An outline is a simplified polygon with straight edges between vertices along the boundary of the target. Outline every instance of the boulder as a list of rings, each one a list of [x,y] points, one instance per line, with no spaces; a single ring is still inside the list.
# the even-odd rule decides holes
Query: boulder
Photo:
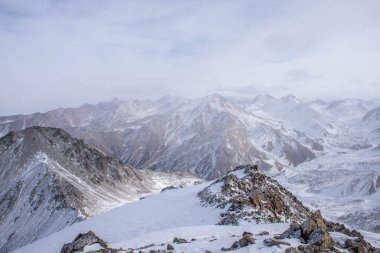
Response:
[[[254,244],[255,242],[253,238],[252,238],[250,234],[246,233],[248,234],[244,234],[242,238],[237,242],[239,242],[239,246],[241,247],[245,247],[251,244]]]
[[[174,250],[174,247],[170,244],[167,245],[167,250]]]
[[[299,252],[296,248],[292,247],[290,247],[286,249],[285,252],[286,253],[298,253]]]
[[[327,249],[333,249],[334,245],[333,241],[329,233],[319,210],[313,213],[312,213],[310,217],[300,225],[295,224],[291,224],[289,228],[281,235],[280,234],[279,238],[298,238],[302,243],[309,244],[308,250],[312,250],[310,251],[313,252],[323,251]]]
[[[81,233],[70,243],[64,244],[64,245],[61,250],[61,253],[72,253],[78,251],[82,251],[86,246],[98,243],[99,244],[104,248],[107,249],[108,247],[106,242],[101,239],[92,231],[88,231],[88,232],[83,234]]]
[[[236,249],[240,247],[238,246],[240,246],[238,241],[236,241],[232,244],[231,249]]]
[[[310,234],[317,228],[319,228],[324,231],[327,231],[326,225],[324,223],[323,219],[319,210],[317,210],[317,211],[311,214],[310,218],[305,221],[301,226],[302,233],[303,237],[309,237]]]
[[[173,240],[173,243],[181,244],[184,243],[188,243],[187,240],[186,240],[182,238],[175,237]]]

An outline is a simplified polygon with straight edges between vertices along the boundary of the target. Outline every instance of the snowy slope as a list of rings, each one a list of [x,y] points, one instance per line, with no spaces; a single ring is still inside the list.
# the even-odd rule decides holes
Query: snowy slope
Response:
[[[305,134],[309,137],[315,139],[321,138],[327,135],[336,133],[338,125],[338,122],[332,117],[324,115],[318,111],[309,106],[309,104],[305,103],[294,96],[290,94],[279,99],[277,99],[267,95],[266,96],[260,95],[251,100],[244,100],[238,101],[246,111],[261,115],[264,118],[280,121],[285,127],[297,130]]]
[[[13,132],[0,139],[0,252],[6,252],[31,242],[83,219],[101,213],[121,204],[135,200],[158,191],[167,186],[189,185],[199,180],[192,176],[181,173],[170,175],[147,171],[139,171],[123,164],[86,145],[82,141],[71,137],[61,129],[34,127],[18,132]]]
[[[113,248],[135,249],[147,246],[142,252],[148,252],[152,249],[166,249],[167,243],[175,246],[174,252],[203,252],[207,250],[214,252],[222,252],[221,247],[228,248],[246,232],[252,233],[257,243],[236,250],[235,252],[283,252],[290,246],[284,245],[271,247],[265,246],[264,240],[281,233],[288,228],[289,224],[285,223],[270,223],[258,224],[245,222],[237,226],[214,226],[220,219],[220,215],[224,209],[202,205],[201,201],[198,196],[199,192],[210,186],[212,182],[202,184],[182,189],[166,191],[158,195],[152,196],[136,202],[119,207],[97,216],[71,226],[16,251],[18,253],[38,253],[59,253],[64,243],[70,242],[80,233],[84,233],[90,230],[107,242]],[[173,244],[173,240],[174,237],[185,238],[189,243],[180,244]],[[293,246],[301,244],[299,240],[294,238],[282,240]],[[379,243],[380,237],[373,234],[369,234],[375,242]],[[336,232],[333,237],[342,240],[345,236]],[[266,230],[269,234],[261,236],[256,235]],[[245,175],[238,171],[231,174],[239,176]]]
[[[380,227],[380,152],[374,148],[365,148],[356,150],[343,148],[338,152],[329,154],[318,158],[311,162],[307,162],[299,166],[293,170],[287,170],[285,176],[277,178],[301,199],[304,203],[311,207],[323,209],[327,217],[347,223],[359,229],[363,229],[380,233]]]
[[[279,175],[279,179],[285,182],[294,178],[281,176],[296,173],[305,178],[304,183],[299,180],[295,184],[302,188],[312,189],[315,182],[321,182],[321,187],[328,189],[338,188],[345,192],[348,201],[350,194],[353,198],[371,202],[372,197],[358,186],[370,185],[369,181],[371,177],[376,178],[376,167],[379,159],[380,133],[376,112],[380,104],[380,100],[371,100],[347,99],[335,101],[327,101],[319,100],[306,103],[292,95],[281,98],[275,98],[269,95],[260,95],[251,99],[227,98],[216,94],[197,99],[186,99],[171,97],[164,97],[157,101],[115,100],[94,105],[85,105],[79,108],[59,109],[45,113],[0,117],[0,136],[11,130],[19,130],[32,125],[53,126],[62,127],[72,135],[81,139],[104,152],[135,167],[159,171],[189,171],[203,178],[210,179],[217,178],[240,164],[258,163],[261,169],[269,175]],[[345,221],[350,224],[374,230],[370,218],[364,219],[360,217],[374,217],[372,211],[359,201],[351,201],[350,204],[357,213],[356,217],[346,217]],[[308,197],[317,199],[321,206],[331,205],[330,199],[324,197],[325,191],[307,190]],[[302,197],[298,187],[294,186],[294,194]],[[331,209],[331,217],[341,217],[335,211]],[[340,174],[342,179],[331,182],[330,177],[337,178]],[[350,187],[351,183],[358,187]]]

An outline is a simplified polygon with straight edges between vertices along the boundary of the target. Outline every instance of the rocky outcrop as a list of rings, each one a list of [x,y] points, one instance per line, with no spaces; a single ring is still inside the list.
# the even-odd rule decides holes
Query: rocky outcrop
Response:
[[[309,210],[294,196],[276,181],[265,175],[260,173],[257,166],[246,165],[237,167],[234,171],[217,180],[198,194],[204,205],[211,205],[222,209],[227,208],[227,211],[222,213],[219,224],[226,225],[231,224],[236,225],[243,220],[249,222],[259,223],[266,222],[300,222],[306,219],[310,214]]]
[[[336,247],[336,248],[345,249],[349,251],[349,252],[358,253],[366,252],[373,253],[380,253],[380,249],[373,247],[370,243],[366,241],[361,233],[355,230],[351,230],[349,229],[344,225],[343,224],[326,221],[325,222],[328,231],[331,232],[337,232],[348,236],[355,239],[346,239],[346,240],[343,245],[338,242],[333,242]]]
[[[330,235],[327,230],[327,228],[321,215],[320,211],[315,211],[317,212],[312,213],[310,217],[300,225],[293,224],[278,238],[296,238],[300,239],[303,244],[308,244],[307,249],[305,249],[305,252],[311,251],[312,252],[323,252],[324,250],[333,249],[333,241]]]
[[[101,239],[92,231],[88,231],[88,232],[83,234],[81,233],[70,243],[65,244],[61,249],[61,253],[69,253],[82,252],[86,246],[91,246],[89,245],[97,244],[104,249],[108,249],[108,246],[106,242]]]
[[[300,225],[293,224],[283,233],[277,237],[278,239],[291,238],[299,238],[302,243],[307,245],[299,245],[297,249],[301,252],[309,253],[329,251],[336,252],[340,252],[340,249],[343,250],[354,253],[380,253],[380,249],[374,248],[371,244],[367,242],[361,234],[355,230],[350,230],[341,224],[326,221],[321,215],[320,211],[318,210],[311,215],[307,220]],[[333,240],[329,232],[336,232],[347,235],[351,239],[346,239],[343,245],[341,243],[333,241]]]

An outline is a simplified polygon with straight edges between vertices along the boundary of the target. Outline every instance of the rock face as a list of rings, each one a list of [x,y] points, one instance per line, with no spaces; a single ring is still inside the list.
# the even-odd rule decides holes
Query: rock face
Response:
[[[299,238],[302,243],[310,244],[308,246],[312,252],[322,252],[325,250],[333,248],[333,241],[329,233],[319,210],[313,213],[312,213],[310,217],[299,226],[294,224],[290,226],[290,228],[284,232],[281,236],[283,238]]]
[[[267,176],[259,172],[257,166],[246,165],[237,167],[234,171],[223,177],[217,180],[198,194],[205,205],[211,205],[223,209],[227,207],[227,211],[221,214],[221,219],[219,223],[223,225],[232,224],[237,224],[242,221],[259,223],[266,222],[289,222],[287,221],[299,222],[305,220],[310,214],[309,210],[288,191],[284,188],[276,181]]]
[[[184,174],[177,174],[169,175],[162,173],[137,170],[118,161],[87,145],[81,140],[75,139],[61,129],[53,128],[34,127],[18,132],[12,132],[0,139],[0,253],[8,252],[68,226],[76,222],[109,209],[119,204],[138,199],[144,194],[149,194],[153,190],[159,191],[164,186],[172,185],[177,186],[182,183],[188,183],[198,181],[195,177]]]

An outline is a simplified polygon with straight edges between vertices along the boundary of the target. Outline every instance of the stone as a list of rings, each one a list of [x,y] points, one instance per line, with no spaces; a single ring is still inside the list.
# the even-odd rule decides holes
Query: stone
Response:
[[[244,234],[244,236],[237,242],[239,242],[239,246],[241,247],[245,247],[251,244],[254,244],[255,242],[253,238],[252,238],[250,234]]]
[[[332,249],[333,247],[333,242],[331,237],[328,232],[323,230],[319,228],[313,230],[309,237],[306,243],[318,245],[324,249]]]
[[[98,243],[99,244],[104,248],[108,248],[107,243],[101,239],[92,231],[88,231],[88,232],[83,234],[81,233],[70,243],[64,244],[64,245],[61,250],[61,253],[72,253],[74,252],[83,250],[86,246]]]
[[[167,250],[174,250],[174,247],[170,244],[167,245]]]
[[[232,244],[231,249],[235,249],[239,248],[239,243],[240,242],[236,241]]]
[[[243,232],[242,236],[246,235],[247,234],[251,236],[252,236],[254,235],[250,232],[245,232],[247,231]]]
[[[265,231],[263,231],[258,234],[255,236],[264,236],[269,235],[269,232]]]
[[[292,247],[290,247],[286,249],[285,252],[286,253],[298,253],[299,252],[296,248]]]
[[[176,237],[173,239],[173,243],[181,244],[184,243],[188,243],[185,239]]]
[[[315,211],[317,212],[312,213],[309,219],[304,222],[301,226],[302,234],[303,237],[307,238],[312,232],[314,230],[317,228],[319,228],[324,231],[327,231],[326,225],[324,223],[323,219],[319,210]]]
[[[290,226],[284,233],[279,236],[279,238],[296,238],[300,239],[301,243],[305,244],[309,244],[308,249],[312,252],[316,252],[334,248],[334,244],[332,239],[329,233],[319,210],[314,213],[312,213],[310,217],[300,225],[294,224],[290,225]]]
[[[265,239],[264,241],[264,245],[268,246],[269,247],[275,246],[284,245],[290,246],[290,243],[278,240],[270,239]]]

